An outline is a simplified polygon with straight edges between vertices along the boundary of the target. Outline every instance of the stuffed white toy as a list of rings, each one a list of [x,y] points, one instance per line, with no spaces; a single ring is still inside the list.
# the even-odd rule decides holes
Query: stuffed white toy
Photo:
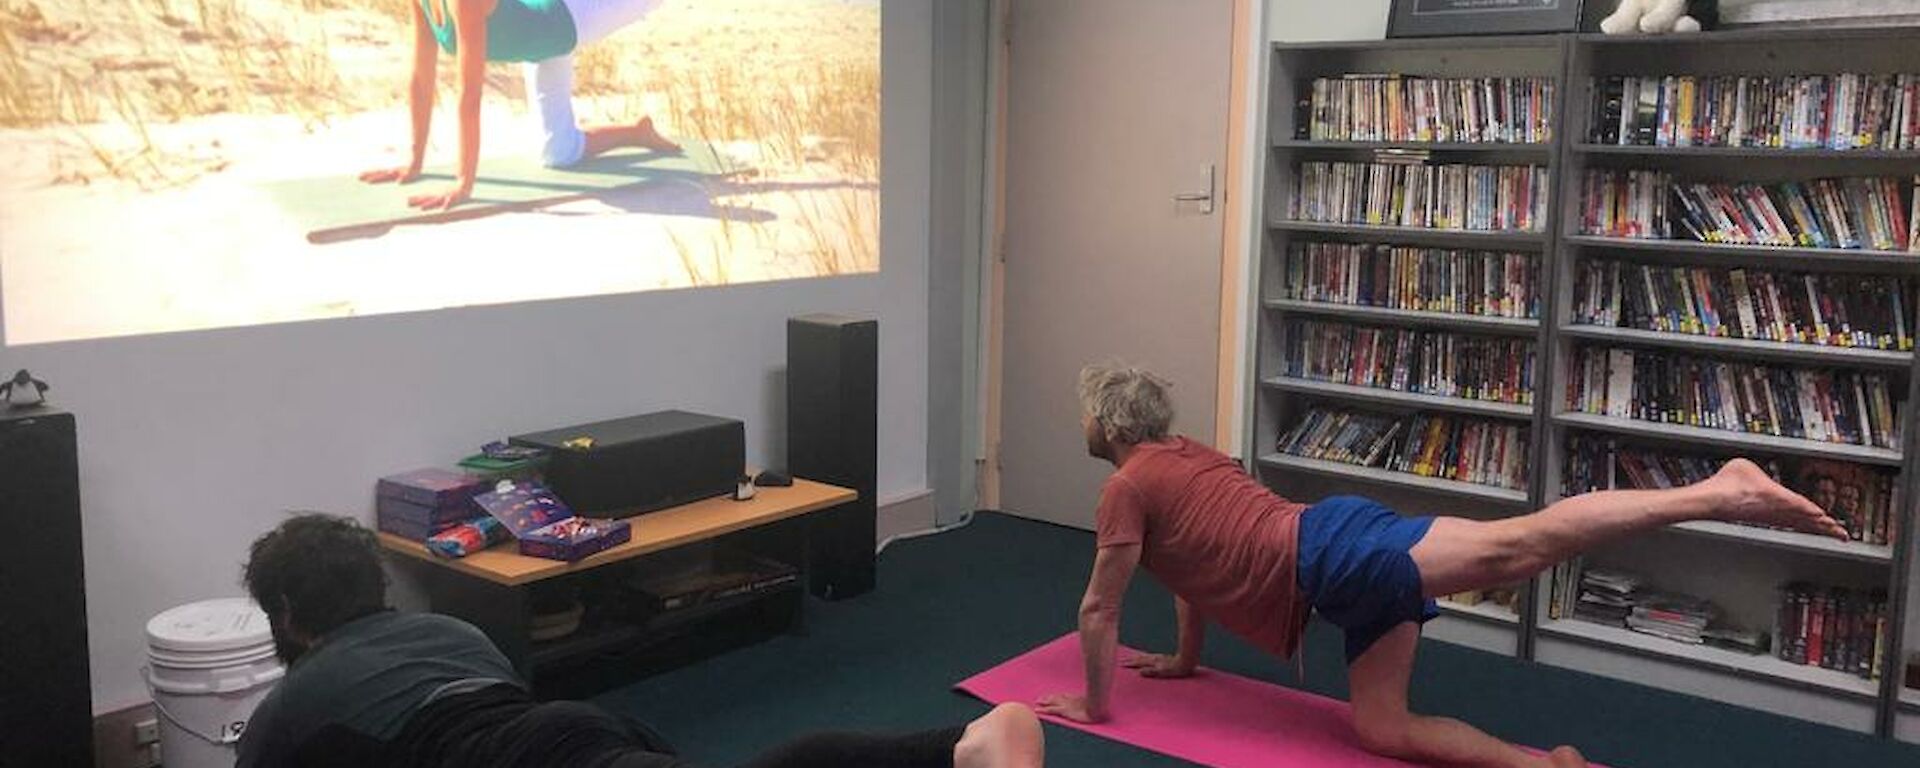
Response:
[[[1607,34],[1629,34],[1636,31],[1651,34],[1674,32],[1699,32],[1702,28],[1702,24],[1688,13],[1688,0],[1621,0],[1615,11],[1600,23],[1601,30]]]

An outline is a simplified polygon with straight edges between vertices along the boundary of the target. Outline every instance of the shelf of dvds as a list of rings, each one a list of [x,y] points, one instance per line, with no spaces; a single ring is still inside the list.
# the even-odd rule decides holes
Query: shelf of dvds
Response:
[[[1850,265],[1892,270],[1904,273],[1920,272],[1920,252],[1727,244],[1674,239],[1612,237],[1592,235],[1568,234],[1559,239],[1562,245],[1629,251],[1650,251],[1682,256],[1694,256],[1756,264],[1775,262],[1802,268],[1816,268],[1829,265]]]
[[[1712,589],[1728,627],[1773,627],[1788,582],[1848,587],[1888,613],[1882,641],[1890,661],[1920,650],[1920,600],[1909,599],[1920,491],[1913,399],[1920,396],[1920,355],[1907,351],[1666,332],[1659,316],[1620,319],[1621,327],[1576,324],[1577,283],[1607,262],[1694,270],[1674,295],[1654,281],[1646,289],[1665,313],[1681,298],[1681,316],[1724,322],[1739,299],[1720,284],[1730,269],[1813,280],[1767,309],[1776,322],[1839,316],[1881,334],[1899,326],[1912,338],[1920,266],[1920,28],[1864,30],[1781,29],[1678,36],[1534,36],[1274,45],[1270,53],[1261,214],[1252,225],[1261,248],[1255,263],[1247,447],[1262,480],[1344,492],[1344,482],[1376,487],[1409,513],[1453,509],[1446,499],[1495,500],[1509,515],[1557,502],[1576,437],[1713,456],[1772,457],[1797,472],[1791,483],[1808,494],[1807,466],[1870,483],[1816,501],[1861,504],[1864,542],[1729,524],[1697,522],[1597,552],[1596,564],[1645,566],[1649,583]],[[1920,741],[1920,692],[1900,689],[1897,672],[1876,679],[1581,621],[1548,619],[1553,577],[1544,575],[1526,588],[1516,613],[1448,604],[1427,634],[1442,640],[1859,731]],[[1764,362],[1809,376],[1816,410],[1833,403],[1824,430],[1857,411],[1874,430],[1895,434],[1894,447],[1862,446],[1564,411],[1570,363],[1610,346],[1662,361],[1648,373],[1689,371],[1687,357],[1739,364]],[[1481,403],[1287,377],[1290,329],[1299,320],[1532,337],[1538,352],[1533,405]],[[1330,400],[1527,423],[1531,448],[1526,492],[1276,453],[1276,445]],[[1749,226],[1720,227],[1714,237],[1881,244],[1881,249],[1750,245],[1673,238],[1645,223],[1662,240],[1588,233],[1636,231],[1609,227],[1626,207],[1592,218],[1589,171],[1657,171],[1656,183],[1724,182]],[[1382,164],[1437,166],[1490,174],[1465,164],[1531,164],[1546,174],[1546,210],[1530,216],[1501,209],[1493,218],[1545,226],[1543,231],[1433,229],[1308,221],[1487,222],[1486,204],[1508,205],[1511,190],[1469,194],[1470,204],[1431,200],[1446,178],[1384,170]],[[1481,316],[1302,300],[1313,292],[1379,297],[1388,279],[1392,296],[1425,295],[1430,285],[1504,281],[1534,297],[1539,318]],[[1317,242],[1520,252],[1538,259],[1524,280],[1369,261],[1301,259]],[[1480,77],[1494,95],[1470,111],[1419,112],[1421,87]],[[1375,140],[1455,136],[1492,114],[1488,135],[1515,136],[1515,119],[1543,140],[1530,143]],[[1686,194],[1697,208],[1717,190],[1654,187],[1635,202],[1675,207],[1672,229],[1681,231]],[[1832,398],[1833,381],[1869,381],[1867,399],[1859,408]],[[1608,96],[1635,93],[1633,114],[1607,113]],[[1441,179],[1425,192],[1399,192],[1394,184]],[[1626,146],[1597,126],[1635,129]],[[1800,206],[1792,216],[1765,213],[1769,204]],[[1740,87],[1758,95],[1734,113]],[[1871,419],[1892,410],[1893,429]]]
[[[1641,298],[1688,316],[1726,317],[1749,306],[1737,273],[1730,287],[1721,268],[1810,274],[1806,289],[1755,308],[1790,324],[1810,303],[1815,320],[1844,300],[1911,331],[1914,321],[1897,297],[1888,306],[1840,287],[1857,278],[1909,278],[1920,271],[1920,251],[1870,248],[1824,248],[1617,237],[1618,215],[1591,207],[1624,193],[1606,181],[1656,170],[1631,224],[1659,238],[1699,229],[1712,236],[1756,240],[1808,234],[1801,242],[1869,241],[1906,246],[1910,182],[1920,163],[1912,125],[1873,122],[1863,94],[1879,87],[1890,105],[1906,98],[1920,66],[1920,30],[1843,36],[1855,43],[1835,50],[1832,30],[1705,35],[1694,47],[1582,36],[1573,43],[1567,70],[1561,229],[1555,244],[1558,303],[1547,321],[1553,360],[1548,391],[1567,392],[1569,378],[1593,374],[1591,350],[1613,346],[1632,350],[1627,365],[1651,355],[1660,366],[1645,372],[1719,370],[1724,363],[1781,361],[1770,370],[1804,372],[1817,391],[1800,393],[1811,420],[1831,425],[1854,405],[1830,396],[1828,381],[1857,373],[1883,378],[1894,417],[1895,448],[1864,446],[1556,410],[1545,430],[1557,449],[1543,460],[1543,502],[1556,501],[1571,458],[1570,437],[1585,432],[1638,438],[1669,446],[1711,446],[1735,455],[1805,457],[1843,467],[1909,469],[1913,427],[1905,402],[1914,392],[1916,356],[1910,352],[1754,340],[1576,324],[1574,281],[1611,261],[1694,268],[1671,273],[1699,281],[1668,291],[1654,278]],[[1617,627],[1561,619],[1540,625],[1539,660],[1861,730],[1889,733],[1893,695],[1889,682],[1727,650],[1690,645]],[[1696,522],[1677,526],[1677,535],[1751,544],[1744,552],[1698,544],[1627,541],[1593,559],[1596,567],[1630,566],[1651,583],[1705,585],[1697,570],[1714,567],[1722,618],[1735,626],[1771,627],[1783,580],[1881,586],[1896,599],[1906,583],[1906,528],[1896,519],[1893,545],[1847,542],[1731,524]],[[1609,358],[1605,376],[1624,376],[1625,390],[1668,404],[1696,399],[1675,381],[1644,381]],[[1892,481],[1893,513],[1911,519],[1912,480],[1904,471]],[[1671,662],[1716,671],[1748,683],[1671,673]],[[1803,690],[1798,701],[1755,681],[1772,681]],[[1891,615],[1885,641],[1899,643],[1899,620]],[[1871,718],[1841,700],[1872,702]],[[1657,557],[1670,551],[1698,552],[1698,559]],[[1593,646],[1577,653],[1548,638]],[[1857,408],[1868,423],[1878,401]],[[1739,147],[1774,142],[1809,148]],[[1875,192],[1900,199],[1876,207]],[[1537,592],[1551,592],[1552,577],[1543,577]],[[1898,288],[1911,307],[1911,283]],[[1645,146],[1656,144],[1721,144],[1734,146]],[[1711,366],[1697,366],[1701,353],[1713,356]],[[1828,192],[1855,195],[1842,204]]]
[[[1920,149],[1847,149],[1756,147],[1686,146],[1654,146],[1581,143],[1573,146],[1572,151],[1578,154],[1595,155],[1610,155],[1652,158],[1682,157],[1687,158],[1735,158],[1745,160],[1773,160],[1794,161],[1817,160],[1865,160],[1874,161],[1897,160],[1920,161]]]
[[[1539,249],[1548,239],[1544,232],[1505,230],[1471,230],[1338,223],[1285,219],[1275,219],[1270,225],[1273,230],[1301,233],[1313,233],[1357,236],[1379,242],[1410,242],[1494,249]]]
[[[1346,317],[1361,321],[1375,321],[1437,328],[1460,329],[1501,333],[1537,334],[1541,325],[1536,319],[1428,311],[1286,299],[1266,299],[1262,305],[1268,309],[1294,313]]]
[[[1282,376],[1267,379],[1263,385],[1273,389],[1314,395],[1334,399],[1385,404],[1420,409],[1529,420],[1533,417],[1534,407],[1529,404],[1518,404],[1416,393]]]
[[[1700,644],[1691,644],[1665,639],[1619,627],[1572,619],[1548,620],[1540,626],[1540,632],[1545,635],[1681,662],[1739,675],[1756,677],[1830,692],[1858,699],[1872,699],[1878,695],[1878,683],[1849,673],[1785,661],[1766,654],[1751,654]]]
[[[1676,532],[1749,543],[1756,545],[1882,564],[1891,562],[1893,555],[1891,547],[1854,541],[1842,541],[1803,533],[1712,521],[1694,521],[1671,526]]]
[[[1536,155],[1543,159],[1554,149],[1553,143],[1539,142],[1433,142],[1350,141],[1307,139],[1284,139],[1274,142],[1273,149],[1358,151],[1371,152],[1404,153],[1434,152],[1443,153],[1484,153]]]
[[[1914,359],[1912,352],[1746,339],[1567,323],[1558,332],[1562,338],[1677,349],[1761,359],[1822,364],[1904,369],[1912,366]]]
[[[1422,414],[1458,414],[1521,430],[1483,439],[1473,426],[1455,430],[1444,448],[1500,466],[1529,482],[1535,472],[1525,458],[1539,454],[1541,404],[1510,404],[1382,390],[1287,377],[1288,329],[1297,320],[1362,326],[1372,323],[1420,331],[1458,331],[1531,340],[1542,351],[1546,328],[1538,317],[1506,317],[1312,301],[1285,286],[1290,260],[1303,267],[1307,253],[1328,244],[1445,248],[1486,254],[1413,254],[1405,261],[1333,261],[1332,275],[1352,274],[1347,264],[1370,264],[1378,280],[1395,280],[1389,290],[1360,277],[1376,293],[1415,298],[1413,306],[1434,306],[1458,298],[1544,303],[1560,185],[1554,180],[1562,149],[1557,135],[1567,37],[1511,36],[1275,45],[1271,50],[1263,211],[1253,316],[1258,353],[1248,385],[1252,404],[1249,433],[1259,478],[1276,487],[1304,477],[1320,478],[1315,487],[1354,481],[1403,502],[1406,510],[1459,510],[1461,498],[1494,503],[1472,508],[1506,516],[1526,509],[1535,493],[1278,453],[1278,439],[1317,414],[1316,403],[1343,402]],[[1481,608],[1451,609],[1428,629],[1431,637],[1500,654],[1520,654],[1522,618]],[[1534,354],[1530,379],[1543,381],[1545,355]],[[1444,225],[1453,228],[1345,223],[1356,221]],[[1384,189],[1397,184],[1414,192],[1395,197]],[[1412,434],[1394,438],[1398,447],[1424,438]],[[1526,258],[1475,262],[1484,255],[1513,256]]]
[[[1553,420],[1561,425],[1597,431],[1776,453],[1781,453],[1891,466],[1902,466],[1902,453],[1889,449],[1708,428],[1582,413],[1557,413]]]
[[[1259,462],[1265,468],[1287,470],[1331,476],[1479,500],[1521,505],[1527,504],[1528,494],[1523,491],[1475,483],[1426,476],[1374,467],[1275,453],[1260,457]]]

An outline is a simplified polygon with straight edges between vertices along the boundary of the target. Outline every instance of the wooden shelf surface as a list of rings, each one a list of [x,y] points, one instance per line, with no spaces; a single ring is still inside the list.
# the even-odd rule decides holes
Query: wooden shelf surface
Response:
[[[509,541],[461,559],[448,559],[430,553],[423,544],[385,533],[378,534],[382,546],[390,551],[507,586],[517,586],[598,567],[810,513],[854,500],[858,495],[852,490],[796,478],[792,487],[759,488],[754,499],[736,502],[729,497],[716,497],[627,519],[632,529],[631,541],[573,563],[521,555],[517,550],[517,542]]]

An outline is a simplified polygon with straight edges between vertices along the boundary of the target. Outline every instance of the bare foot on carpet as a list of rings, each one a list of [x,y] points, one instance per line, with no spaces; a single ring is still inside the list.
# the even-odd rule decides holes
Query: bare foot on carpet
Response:
[[[1548,755],[1549,764],[1556,768],[1587,768],[1588,762],[1578,750],[1569,745],[1562,745],[1551,751]]]
[[[1044,763],[1044,739],[1040,724],[1035,714],[1026,706],[1009,703],[999,705],[987,714],[969,724],[954,751],[954,768],[1040,768]]]
[[[1849,538],[1845,529],[1809,499],[1782,486],[1757,465],[1747,459],[1737,458],[1729,461],[1711,478],[1702,483],[1717,489],[1725,499],[1715,517],[1722,520],[1757,523],[1835,537],[1844,540]]]

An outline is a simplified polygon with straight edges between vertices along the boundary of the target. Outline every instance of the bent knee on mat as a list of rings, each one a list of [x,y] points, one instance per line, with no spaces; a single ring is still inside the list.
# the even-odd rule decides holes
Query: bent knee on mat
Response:
[[[1413,716],[1404,712],[1399,714],[1375,714],[1364,716],[1356,710],[1354,725],[1356,736],[1361,746],[1369,752],[1390,756],[1408,755],[1412,750],[1411,731]]]

